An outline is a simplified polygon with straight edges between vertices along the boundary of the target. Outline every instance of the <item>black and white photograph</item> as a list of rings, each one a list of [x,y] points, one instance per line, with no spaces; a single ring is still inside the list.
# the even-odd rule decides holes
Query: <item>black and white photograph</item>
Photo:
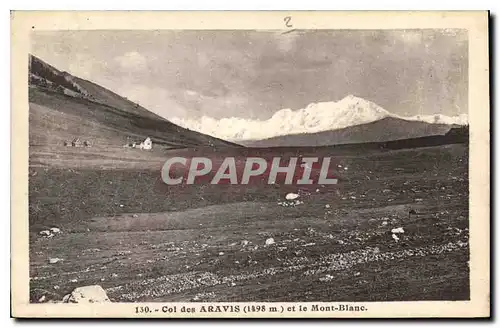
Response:
[[[471,204],[472,177],[471,154],[482,141],[471,142],[473,116],[488,126],[488,108],[472,102],[472,81],[489,82],[472,77],[478,66],[472,65],[473,39],[467,26],[404,28],[306,28],[293,13],[278,15],[276,28],[233,29],[229,28],[129,29],[42,29],[30,25],[27,54],[20,60],[26,67],[27,134],[26,249],[29,262],[29,304],[73,304],[107,306],[116,303],[139,303],[126,314],[135,317],[187,315],[191,308],[194,316],[227,313],[243,316],[296,316],[319,315],[376,316],[369,307],[377,302],[451,301],[471,303],[474,293],[471,243],[472,209],[481,207],[488,216],[489,206]],[[487,26],[487,12],[469,14]],[[488,229],[489,217],[473,217]],[[489,181],[489,167],[478,174]],[[488,106],[488,98],[479,104]]]

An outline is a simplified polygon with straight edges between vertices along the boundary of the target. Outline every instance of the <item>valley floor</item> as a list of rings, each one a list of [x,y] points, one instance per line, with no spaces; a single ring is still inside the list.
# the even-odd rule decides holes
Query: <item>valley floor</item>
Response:
[[[341,182],[332,188],[320,187],[298,191],[296,187],[262,186],[183,186],[166,188],[160,181],[160,171],[146,166],[113,170],[100,168],[50,165],[33,155],[30,171],[30,291],[31,302],[60,300],[76,287],[97,284],[105,289],[112,301],[121,302],[148,301],[394,301],[417,300],[469,300],[469,277],[468,148],[466,144],[334,157]],[[301,205],[282,206],[287,192],[300,192]],[[63,231],[52,238],[39,237],[38,231],[56,226]],[[404,233],[397,234],[399,241],[394,240],[390,229],[404,228]],[[49,258],[60,258],[59,262],[50,265]]]

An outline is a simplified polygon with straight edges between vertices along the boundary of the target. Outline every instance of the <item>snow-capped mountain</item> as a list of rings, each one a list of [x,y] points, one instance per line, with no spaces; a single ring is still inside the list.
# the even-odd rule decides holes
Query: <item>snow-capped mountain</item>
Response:
[[[174,118],[170,120],[174,123],[184,127],[230,141],[251,140],[258,140],[287,135],[318,132],[336,130],[377,121],[387,117],[392,117],[412,121],[419,121],[431,123],[450,124],[466,124],[467,114],[459,117],[449,117],[441,114],[424,116],[403,117],[392,114],[374,103],[352,95],[350,95],[336,102],[322,102],[309,104],[306,108],[297,110],[283,109],[277,112],[269,120],[252,120],[232,117],[218,120],[205,116],[198,120]]]

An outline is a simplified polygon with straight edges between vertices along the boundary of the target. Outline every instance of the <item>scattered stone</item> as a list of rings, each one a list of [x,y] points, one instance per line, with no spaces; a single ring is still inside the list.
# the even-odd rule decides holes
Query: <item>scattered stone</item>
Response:
[[[356,276],[360,276],[360,272],[357,272],[353,275]]]
[[[329,206],[331,205],[327,204],[326,203],[325,208],[329,209],[331,207]]]
[[[45,301],[46,300],[46,296],[44,295],[40,297],[38,301],[39,302],[41,303]]]
[[[224,255],[224,252],[218,252],[220,253],[217,255],[222,256]]]
[[[324,277],[322,277],[318,279],[322,282],[326,282],[330,281],[334,279],[334,276],[332,276],[328,274]]]
[[[53,290],[59,290],[60,288],[60,286],[56,285],[52,287],[55,289]]]
[[[286,200],[294,200],[298,198],[300,196],[297,194],[293,193],[289,193],[285,196]]]
[[[404,233],[404,229],[401,227],[397,228],[395,228],[391,230],[391,233],[395,234],[400,233]]]
[[[274,239],[272,238],[268,238],[265,242],[266,245],[271,245],[275,243]]]
[[[399,241],[399,237],[395,234],[392,234],[392,238],[397,242]]]
[[[388,222],[387,221],[383,221],[381,225],[384,226],[388,225]]]
[[[131,215],[134,217],[132,218],[138,218],[138,215],[136,214]]]
[[[78,281],[77,279],[73,279],[69,281],[73,283],[79,282]]]
[[[249,241],[247,240],[243,240],[241,243],[242,246],[245,246],[249,244]]]
[[[316,193],[320,192],[320,189],[316,189]]]
[[[96,303],[111,302],[108,297],[105,291],[101,286],[97,285],[93,285],[89,286],[79,287],[73,290],[71,294],[67,295],[63,298],[63,302],[68,303]]]
[[[49,263],[51,264],[55,264],[61,261],[63,261],[63,259],[57,258],[49,258]]]

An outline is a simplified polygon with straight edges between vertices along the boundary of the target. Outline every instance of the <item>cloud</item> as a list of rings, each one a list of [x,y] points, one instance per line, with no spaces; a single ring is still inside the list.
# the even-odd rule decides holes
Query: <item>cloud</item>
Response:
[[[147,61],[145,57],[139,53],[135,51],[131,51],[133,52],[128,52],[121,56],[115,57],[115,61],[120,65],[120,67],[126,70],[131,70],[140,71],[146,69],[147,69]]]

